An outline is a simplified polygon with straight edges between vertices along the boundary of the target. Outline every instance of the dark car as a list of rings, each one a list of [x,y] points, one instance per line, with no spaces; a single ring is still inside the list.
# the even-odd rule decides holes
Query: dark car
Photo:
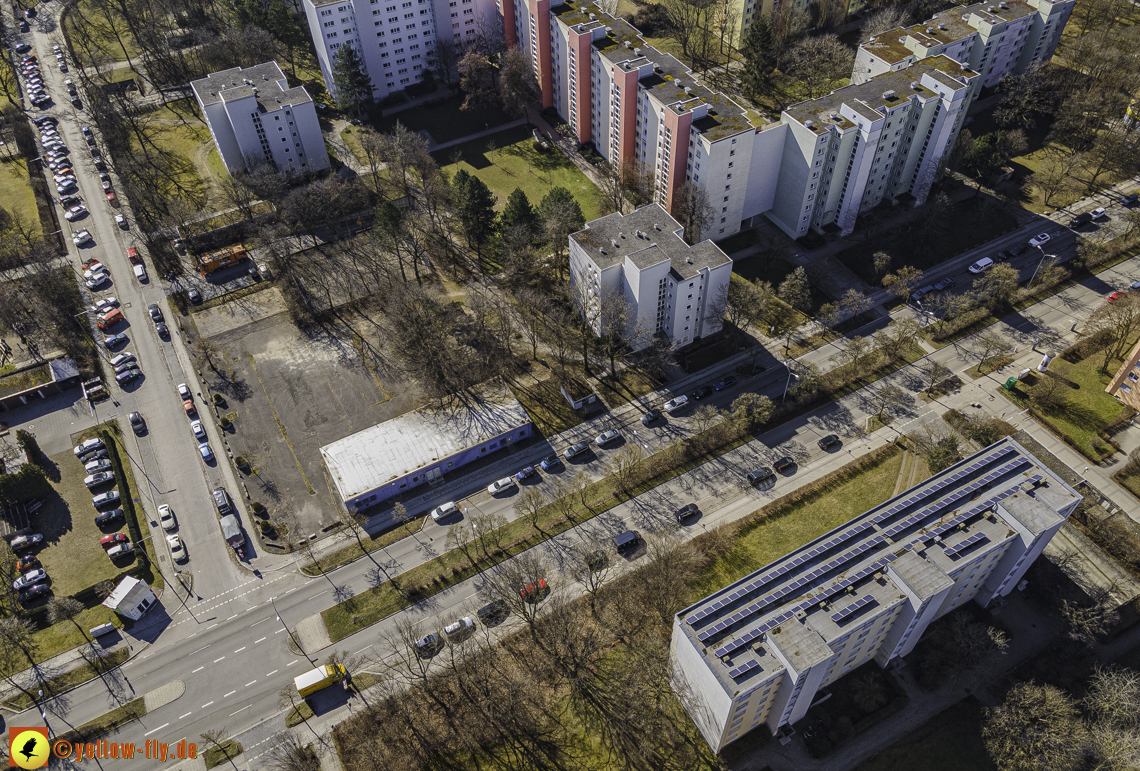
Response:
[[[613,537],[613,542],[617,553],[621,554],[636,550],[642,541],[641,535],[638,531],[628,530]]]
[[[994,258],[997,261],[1005,261],[1009,259],[1013,256],[1009,250],[1002,250],[997,253]]]
[[[534,466],[527,466],[515,474],[515,479],[520,482],[537,475],[537,471]]]
[[[541,462],[540,466],[544,471],[562,465],[562,459],[556,454],[545,457]]]
[[[125,519],[124,511],[120,508],[116,508],[96,515],[95,520],[96,527],[103,527]]]
[[[590,444],[587,440],[583,442],[579,442],[569,447],[563,454],[563,458],[567,460],[571,460],[584,454],[590,450]]]
[[[708,386],[702,386],[693,391],[691,395],[694,400],[700,400],[712,394],[714,390]]]
[[[21,20],[19,26],[20,32],[25,33],[30,30],[30,26],[26,20]]]
[[[1140,198],[1140,193],[1131,193],[1123,198],[1121,202],[1123,206],[1130,206],[1136,203]]]
[[[108,458],[108,451],[104,448],[98,448],[87,452],[82,455],[78,456],[80,461],[85,464],[93,460],[105,459]]]
[[[731,375],[714,383],[713,387],[715,391],[720,391],[736,385],[737,379],[735,376]]]
[[[837,435],[832,434],[822,437],[817,443],[821,450],[826,451],[833,447],[839,446],[842,443]]]
[[[1010,252],[1012,256],[1018,256],[1028,250],[1028,245],[1024,244],[1020,244],[1010,248]]]
[[[1093,220],[1092,215],[1088,211],[1077,215],[1070,220],[1069,225],[1070,228],[1077,228],[1089,223]]]
[[[775,470],[782,473],[783,471],[794,468],[797,465],[795,460],[789,456],[785,456],[775,461],[774,466]]]
[[[749,473],[747,478],[750,484],[755,485],[760,484],[775,476],[772,469],[767,467],[761,467]]]
[[[148,306],[148,312],[151,318],[155,323],[164,321],[164,317],[158,305],[153,303]]]
[[[49,586],[45,584],[37,584],[27,588],[20,593],[18,598],[21,605],[27,605],[32,601],[45,595],[51,591]]]
[[[202,297],[199,291],[195,289],[190,289],[188,292],[188,298],[193,304],[198,304],[202,302]]]
[[[663,414],[661,410],[655,408],[649,410],[642,416],[641,421],[644,425],[648,425],[653,422],[662,418]]]
[[[691,518],[700,514],[699,508],[696,504],[690,503],[678,509],[674,512],[674,517],[679,524],[683,524],[686,520]]]
[[[17,53],[25,53],[31,50],[32,46],[26,43],[18,44],[15,49]]]
[[[500,622],[505,619],[509,612],[506,602],[501,600],[496,600],[481,608],[477,612],[477,616],[482,623],[486,626],[490,626]]]
[[[169,331],[166,324],[163,322],[158,322],[155,327],[157,333],[161,338],[166,339],[169,335]]]
[[[955,285],[955,280],[951,277],[947,277],[934,284],[934,289],[940,291],[951,287]]]

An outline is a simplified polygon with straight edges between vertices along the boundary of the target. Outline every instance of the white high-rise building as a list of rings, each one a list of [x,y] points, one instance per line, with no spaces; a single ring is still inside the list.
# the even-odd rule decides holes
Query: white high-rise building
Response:
[[[273,61],[246,68],[237,68],[216,72],[190,84],[226,169],[232,173],[248,167],[252,163],[271,162],[281,171],[304,173],[328,168],[330,164],[313,101],[303,87],[290,88],[278,64]]]
[[[381,99],[422,80],[435,46],[445,43],[460,48],[476,39],[480,28],[501,24],[495,0],[304,0],[304,8],[323,77],[330,94],[336,94],[332,76],[335,53],[343,45],[353,45],[361,55],[374,89],[374,98]]]
[[[569,250],[571,293],[589,325],[600,335],[608,322],[607,315],[615,313],[614,302],[625,302],[629,313],[621,312],[626,322],[625,332],[633,338],[631,345],[636,351],[647,347],[658,334],[678,348],[721,330],[732,262],[710,239],[691,246],[682,239],[683,228],[656,202],[626,214],[614,213],[588,223],[584,230],[569,235]]]
[[[674,686],[708,745],[717,751],[763,724],[773,732],[802,718],[823,688],[871,660],[881,667],[910,652],[932,621],[972,600],[983,607],[1010,593],[1083,497],[1011,438],[994,444],[680,612],[674,619],[671,647]]]

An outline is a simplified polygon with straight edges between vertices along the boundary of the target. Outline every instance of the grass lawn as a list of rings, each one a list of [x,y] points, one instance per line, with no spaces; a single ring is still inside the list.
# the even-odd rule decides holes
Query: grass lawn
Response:
[[[963,252],[985,243],[1018,227],[1012,214],[991,203],[992,199],[985,196],[976,196],[967,198],[950,206],[940,219],[948,223],[969,222],[970,227],[951,227],[936,236],[912,232],[884,231],[838,253],[837,258],[871,286],[879,286],[879,279],[874,273],[872,255],[880,250],[892,256],[891,273],[906,265],[927,270]]]
[[[661,386],[640,371],[627,367],[617,371],[615,378],[607,374],[597,379],[599,396],[612,408],[649,394]]]
[[[509,195],[517,186],[524,191],[533,205],[537,206],[550,189],[560,186],[568,189],[578,202],[587,221],[595,219],[599,216],[601,207],[600,192],[572,162],[555,149],[543,153],[536,149],[529,130],[522,126],[439,151],[437,157],[450,177],[461,167],[478,177],[496,194],[499,209],[504,205]],[[492,139],[498,146],[493,150],[488,150],[488,143]],[[453,162],[458,157],[459,163]]]
[[[126,27],[125,23],[120,21],[116,25],[122,40],[116,37],[113,27],[103,10],[95,6],[88,0],[80,0],[76,12],[68,13],[65,18],[65,26],[68,37],[77,37],[77,25],[82,24],[84,36],[90,36],[93,44],[91,48],[107,61],[125,61],[129,56],[132,61],[136,60],[140,53],[138,45]]]
[[[212,148],[210,152],[216,155],[209,129],[197,115],[167,105],[148,113],[156,130],[154,143],[170,160],[175,179],[168,184],[170,196],[183,198],[194,210],[202,210],[217,197],[216,187],[208,154],[202,158],[203,162],[199,167],[199,151],[204,145]],[[225,172],[219,158],[216,167]]]
[[[286,716],[285,721],[286,727],[293,727],[313,717],[314,713],[312,709],[306,701],[302,700],[297,706],[293,707]],[[354,676],[354,680],[359,680],[363,675]]]
[[[435,95],[443,101],[432,104],[425,104],[383,116],[374,126],[381,133],[393,131],[397,121],[413,132],[427,131],[437,144],[448,142],[513,121],[512,117],[497,106],[489,106],[469,111],[461,110],[463,96],[444,96],[451,93],[447,88],[441,88]]]
[[[1101,356],[1093,356],[1077,363],[1067,362],[1061,356],[1054,359],[1044,377],[1051,377],[1059,380],[1057,391],[1059,398],[1056,406],[1048,408],[1035,407],[1034,411],[1056,432],[1068,437],[1088,453],[1095,456],[1111,453],[1111,448],[1096,436],[1096,431],[1118,417],[1123,410],[1123,404],[1104,391],[1112,376],[1099,371]],[[1035,373],[1032,380],[1020,381],[1011,392],[1000,386],[999,391],[1023,408],[1029,406],[1028,390],[1038,381]],[[1122,362],[1117,360],[1109,364],[1109,372],[1114,373]]]
[[[130,650],[121,648],[110,652],[100,660],[98,671],[91,663],[86,663],[79,667],[67,671],[60,675],[45,681],[44,686],[45,696],[57,695],[97,677],[102,673],[110,670],[126,661],[130,654]],[[4,706],[17,712],[33,706],[34,702],[31,696],[18,692],[16,696],[5,702]]]
[[[552,378],[527,386],[517,383],[511,383],[511,390],[527,411],[535,425],[542,435],[548,437],[566,430],[583,422],[583,418],[572,408],[560,391],[559,384]]]
[[[243,748],[241,744],[234,740],[228,739],[217,745],[212,746],[205,752],[204,756],[205,766],[207,770],[228,762],[232,759],[242,754]]]
[[[123,705],[56,737],[73,741],[89,741],[125,724],[146,715],[147,712],[143,698],[139,697]]]
[[[38,211],[36,205],[34,193],[30,185],[28,172],[26,164],[21,160],[0,162],[0,206],[13,215],[19,215],[24,221],[36,226],[39,222]]]
[[[997,771],[986,751],[981,738],[982,707],[972,696],[940,713],[908,736],[861,765],[856,771],[912,771],[919,768],[925,771]]]
[[[699,582],[695,597],[705,596],[770,563],[888,499],[892,494],[903,463],[904,454],[899,451],[885,456],[873,467],[865,470],[820,495],[779,509],[750,525],[744,525],[738,533],[736,545],[732,551],[712,565]],[[915,482],[920,482],[930,475],[923,465]]]

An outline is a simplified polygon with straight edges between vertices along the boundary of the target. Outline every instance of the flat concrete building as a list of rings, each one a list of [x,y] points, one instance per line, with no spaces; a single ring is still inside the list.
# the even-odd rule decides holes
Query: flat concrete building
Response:
[[[531,436],[533,429],[528,413],[502,384],[467,396],[467,401],[462,406],[424,407],[351,435],[321,448],[325,464],[342,500],[349,511],[361,510],[430,482]]]
[[[1015,442],[1007,437],[680,612],[675,616],[671,645],[674,686],[705,740],[716,752],[762,724],[774,732],[801,719],[824,687],[871,660],[883,667],[909,653],[932,621],[971,600],[984,607],[1012,590],[1081,500],[1080,495]]]
[[[216,72],[191,84],[222,161],[230,173],[236,173],[254,163],[267,162],[284,172],[303,173],[325,169],[330,165],[314,104],[304,87],[290,88],[278,64],[271,61],[248,68],[238,68]]]
[[[571,294],[588,324],[599,336],[609,323],[607,316],[615,311],[606,304],[624,301],[630,309],[625,332],[632,338],[631,346],[636,350],[644,349],[660,334],[675,347],[687,345],[722,329],[725,302],[733,264],[724,252],[709,239],[691,246],[682,239],[683,229],[659,203],[643,206],[629,214],[614,213],[588,223],[585,229],[569,236]]]

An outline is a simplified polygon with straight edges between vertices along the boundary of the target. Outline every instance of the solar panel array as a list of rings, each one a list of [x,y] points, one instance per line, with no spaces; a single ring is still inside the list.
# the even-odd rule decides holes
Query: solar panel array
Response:
[[[757,668],[761,665],[754,659],[748,661],[741,665],[729,671],[728,675],[735,679],[739,678],[753,669]]]
[[[971,535],[967,538],[954,546],[946,548],[944,553],[947,557],[956,558],[976,546],[988,541],[989,539],[985,533],[978,532]]]
[[[880,524],[896,516],[906,509],[930,497],[958,481],[1000,460],[1008,455],[1017,452],[1014,448],[1007,446],[992,454],[961,469],[954,474],[943,478],[925,488],[920,492],[882,512],[871,519],[874,524]]]
[[[845,622],[852,614],[863,609],[877,603],[873,595],[866,595],[853,603],[831,615],[831,620],[837,624]]]

